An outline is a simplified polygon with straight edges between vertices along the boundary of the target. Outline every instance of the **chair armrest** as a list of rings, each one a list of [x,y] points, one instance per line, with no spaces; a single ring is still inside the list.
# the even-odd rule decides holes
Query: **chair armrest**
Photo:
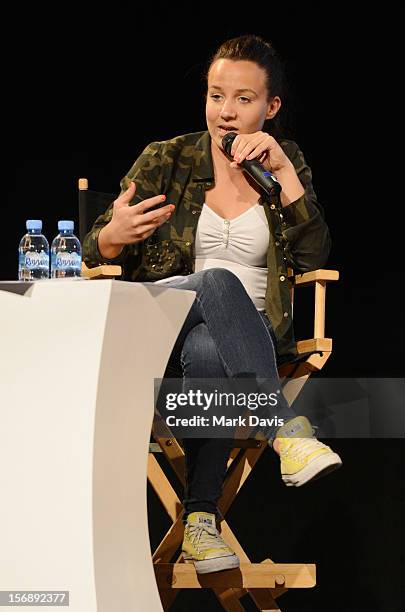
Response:
[[[332,352],[332,339],[328,338],[312,338],[314,339],[302,340],[297,342],[297,350],[298,354],[312,353],[317,352]]]
[[[318,281],[322,281],[326,282],[331,281],[337,281],[339,278],[339,272],[335,270],[320,269],[313,271],[299,274],[295,274],[290,268],[288,274],[288,278],[291,279],[295,286],[306,286]]]
[[[103,278],[114,278],[122,275],[122,267],[118,265],[113,265],[105,264],[92,268],[88,268],[84,262],[82,262],[82,277],[87,278],[93,280]]]

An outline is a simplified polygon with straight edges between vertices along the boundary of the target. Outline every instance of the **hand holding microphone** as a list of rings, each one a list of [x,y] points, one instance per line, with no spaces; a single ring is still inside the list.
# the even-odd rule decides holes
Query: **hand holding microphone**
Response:
[[[256,159],[243,158],[240,162],[240,165],[256,182],[268,195],[273,196],[278,195],[281,190],[281,186],[274,174],[268,170]],[[228,132],[222,139],[222,146],[226,154],[233,159],[232,150],[234,141],[238,135],[234,132]],[[254,149],[248,156],[254,155]],[[261,157],[265,151],[261,151]],[[253,140],[252,147],[255,143]]]

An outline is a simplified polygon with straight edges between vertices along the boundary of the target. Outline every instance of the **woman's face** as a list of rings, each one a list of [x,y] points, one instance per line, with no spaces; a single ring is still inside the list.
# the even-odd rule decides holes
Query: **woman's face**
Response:
[[[227,131],[231,131],[244,134],[253,133],[262,129],[265,120],[273,117],[277,111],[273,111],[272,102],[268,100],[268,93],[266,85],[266,72],[254,62],[242,60],[219,59],[211,66],[208,76],[208,86],[206,108],[206,118],[208,130],[211,136],[213,144],[222,150],[222,139]]]

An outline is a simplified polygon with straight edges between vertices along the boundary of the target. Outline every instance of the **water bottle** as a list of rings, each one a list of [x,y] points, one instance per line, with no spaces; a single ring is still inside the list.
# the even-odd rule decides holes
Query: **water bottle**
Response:
[[[22,281],[31,281],[49,278],[49,244],[46,238],[42,233],[42,220],[26,220],[26,226],[27,232],[22,238],[19,245],[19,259],[18,278]]]
[[[59,233],[54,239],[51,246],[51,278],[56,278],[81,277],[81,263],[82,261],[80,240],[73,234],[74,226],[74,221],[62,220],[58,222]]]

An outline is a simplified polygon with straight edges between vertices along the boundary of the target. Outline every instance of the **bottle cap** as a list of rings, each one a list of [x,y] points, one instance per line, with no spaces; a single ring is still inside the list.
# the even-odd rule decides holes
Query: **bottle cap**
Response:
[[[58,230],[62,231],[65,230],[69,230],[73,231],[74,227],[74,222],[69,220],[62,220],[58,221]]]
[[[40,220],[27,220],[26,223],[26,229],[29,230],[33,229],[36,230],[42,230],[42,221]]]

